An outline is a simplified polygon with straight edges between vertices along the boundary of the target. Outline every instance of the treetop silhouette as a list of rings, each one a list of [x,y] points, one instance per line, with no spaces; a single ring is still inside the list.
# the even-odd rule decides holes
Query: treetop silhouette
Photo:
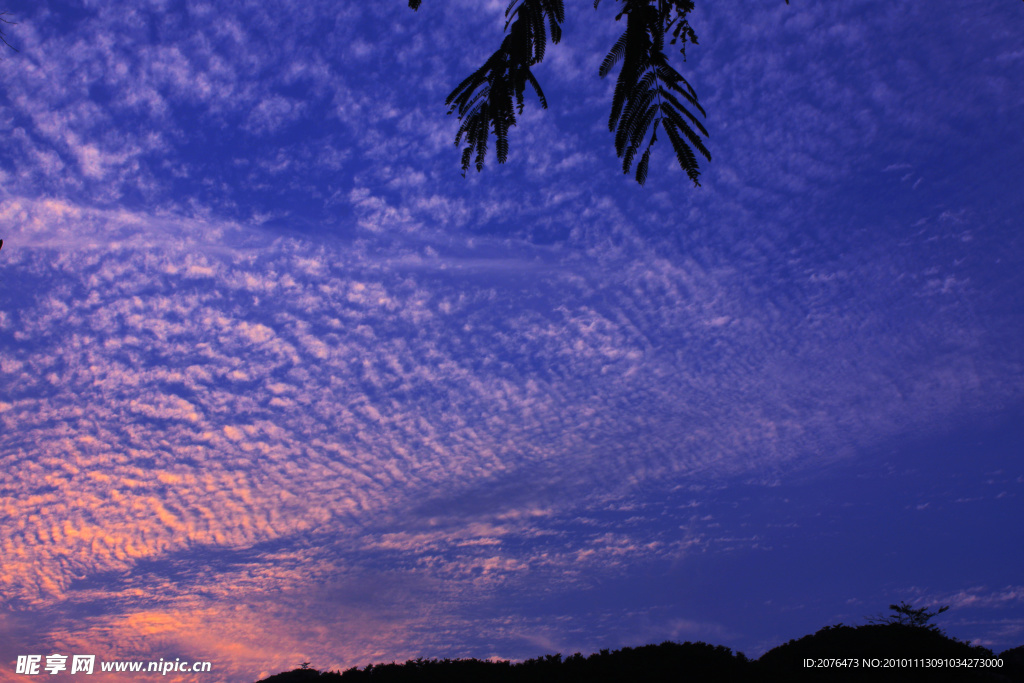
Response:
[[[949,606],[944,606],[935,611],[930,611],[925,607],[915,609],[905,601],[901,601],[900,605],[892,604],[888,608],[894,613],[890,615],[882,615],[868,618],[869,623],[886,625],[895,624],[928,629],[941,632],[936,625],[927,623],[934,617],[949,610]]]
[[[1004,651],[998,658],[991,650],[949,637],[927,622],[947,610],[947,606],[934,611],[903,603],[889,606],[894,614],[861,626],[836,625],[823,627],[814,633],[775,647],[754,661],[728,647],[700,642],[666,642],[584,655],[579,653],[563,658],[561,654],[549,654],[519,662],[466,659],[414,659],[401,664],[393,662],[323,672],[304,667],[265,678],[261,683],[545,683],[584,681],[591,683],[679,683],[718,683],[723,680],[732,683],[835,683],[1009,683],[1024,680],[1024,646]],[[975,662],[976,666],[909,667],[882,666],[886,659]],[[822,659],[847,662],[845,666],[807,665]]]

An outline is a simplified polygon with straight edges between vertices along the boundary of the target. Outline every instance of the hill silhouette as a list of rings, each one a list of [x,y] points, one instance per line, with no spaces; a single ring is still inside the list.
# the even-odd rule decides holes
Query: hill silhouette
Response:
[[[1024,680],[1018,676],[1011,677],[1007,662],[1000,668],[983,668],[966,665],[977,660],[991,660],[997,658],[991,650],[950,638],[937,629],[896,623],[853,626],[838,625],[826,627],[813,634],[789,642],[765,653],[757,662],[762,677],[757,680],[768,682],[783,681],[858,681],[964,683]],[[806,659],[820,664],[822,660],[843,660],[848,666],[823,668],[804,666]]]
[[[566,683],[573,682],[614,683],[637,682],[637,671],[643,671],[642,681],[654,683],[679,683],[681,671],[686,673],[685,681],[696,683],[710,683],[724,680],[742,682],[751,680],[751,664],[745,656],[726,647],[699,642],[676,643],[667,641],[659,645],[649,645],[612,651],[604,650],[586,657],[579,653],[563,659],[560,654],[548,655],[518,663],[482,661],[474,659],[410,660],[402,664],[395,663],[370,665],[361,670],[355,667],[342,672],[321,672],[311,669],[299,669],[270,676],[260,683],[333,683],[338,680],[347,683],[483,683]]]
[[[924,660],[969,663],[997,659],[991,650],[950,638],[935,627],[894,623],[877,623],[858,626],[834,625],[774,648],[755,661],[726,647],[699,642],[670,642],[596,653],[586,657],[578,653],[563,659],[560,654],[547,655],[517,663],[484,661],[475,659],[411,660],[404,663],[374,664],[341,672],[302,668],[273,675],[258,683],[635,683],[640,680],[646,683],[779,683],[793,681],[820,681],[900,683],[932,682],[939,683],[1024,683],[1024,646],[1003,652],[1001,668],[982,668],[978,666],[924,666]],[[845,661],[846,666],[819,666],[828,659]],[[805,660],[815,661],[816,667],[805,667]]]

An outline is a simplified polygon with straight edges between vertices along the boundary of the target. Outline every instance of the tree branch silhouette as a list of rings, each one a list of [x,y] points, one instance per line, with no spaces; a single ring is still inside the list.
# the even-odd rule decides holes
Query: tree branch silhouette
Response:
[[[17,52],[18,52],[17,48],[10,44],[7,39],[2,26],[0,26],[0,41],[9,48]],[[9,14],[6,12],[0,12],[0,23],[12,25],[16,25],[16,22],[12,22],[5,18]]]
[[[687,19],[694,6],[693,0],[617,0],[621,5],[616,21],[626,16],[626,28],[602,62],[598,75],[603,78],[621,61],[609,119],[609,129],[614,135],[615,152],[622,161],[623,174],[631,172],[637,153],[643,148],[634,176],[641,186],[646,182],[653,146],[661,129],[667,134],[679,165],[696,187],[699,183],[700,170],[695,151],[709,161],[712,157],[703,139],[710,135],[698,117],[707,118],[693,87],[669,62],[664,50],[666,34],[671,34],[670,44],[679,44],[684,60],[686,43],[697,44],[697,36]],[[534,88],[543,109],[549,105],[531,68],[543,61],[549,36],[552,43],[559,43],[564,15],[563,0],[510,0],[505,12],[505,37],[497,50],[445,98],[449,114],[457,113],[460,123],[455,140],[456,147],[463,144],[461,163],[463,177],[472,163],[479,173],[484,168],[490,136],[494,134],[497,161],[504,164],[509,154],[509,129],[517,124],[517,115],[523,113],[526,84]],[[410,8],[417,10],[423,0],[408,0]],[[602,0],[594,0],[595,10]]]

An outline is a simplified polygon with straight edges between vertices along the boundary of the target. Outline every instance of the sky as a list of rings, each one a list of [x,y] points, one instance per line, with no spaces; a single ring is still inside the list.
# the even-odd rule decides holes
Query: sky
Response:
[[[695,188],[660,138],[645,187],[623,174],[607,124],[615,77],[598,78],[600,62],[623,28],[613,1],[568,0],[563,38],[535,70],[550,108],[529,93],[506,162],[462,175],[444,97],[501,43],[504,1],[426,0],[416,13],[403,1],[299,0],[9,0],[0,82],[0,572],[0,681],[32,680],[14,672],[18,655],[95,654],[98,660],[208,660],[212,672],[131,678],[245,683],[304,663],[330,670],[417,657],[517,659],[689,639],[724,645],[752,656],[833,623],[860,624],[898,601],[951,609],[936,620],[950,635],[1001,651],[1024,643],[1024,143],[1024,3],[971,0],[895,3],[878,0],[699,0],[690,20],[700,41],[673,61],[701,98],[711,155]]]

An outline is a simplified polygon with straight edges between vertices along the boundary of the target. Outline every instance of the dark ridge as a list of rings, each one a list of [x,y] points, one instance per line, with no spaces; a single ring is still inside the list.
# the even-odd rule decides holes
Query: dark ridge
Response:
[[[982,662],[998,659],[991,650],[950,638],[935,628],[893,623],[856,626],[834,625],[776,647],[757,660],[749,660],[743,653],[701,642],[672,642],[596,653],[586,657],[578,653],[563,659],[561,654],[547,655],[517,663],[484,661],[475,659],[414,659],[404,663],[372,664],[362,669],[354,667],[341,672],[301,668],[276,674],[257,683],[634,683],[639,680],[648,683],[782,683],[808,681],[894,683],[1024,683],[1024,645],[1001,653],[1002,667],[983,667]],[[933,665],[941,659],[943,667]]]
[[[591,683],[617,682],[632,683],[643,679],[644,683],[709,683],[721,681],[750,682],[750,661],[741,653],[734,654],[728,647],[688,642],[683,643],[665,642],[659,645],[649,645],[612,651],[604,650],[586,657],[579,653],[563,659],[561,654],[547,655],[519,663],[482,661],[477,659],[411,660],[401,664],[394,663],[370,665],[362,669],[352,668],[342,672],[320,672],[310,669],[298,669],[269,677],[260,683],[332,682],[359,683],[556,683],[575,681]],[[641,679],[637,678],[637,672],[643,672]],[[685,678],[680,678],[680,672],[685,672]]]
[[[921,682],[1006,683],[1023,680],[1018,676],[1011,675],[1006,660],[1001,668],[982,668],[981,662],[996,659],[996,655],[989,649],[950,638],[937,629],[896,623],[863,625],[855,627],[840,624],[823,628],[814,634],[790,641],[765,653],[757,662],[764,682],[801,681],[877,681],[907,683]],[[808,660],[815,663],[843,661],[846,666],[824,668],[804,666]]]

